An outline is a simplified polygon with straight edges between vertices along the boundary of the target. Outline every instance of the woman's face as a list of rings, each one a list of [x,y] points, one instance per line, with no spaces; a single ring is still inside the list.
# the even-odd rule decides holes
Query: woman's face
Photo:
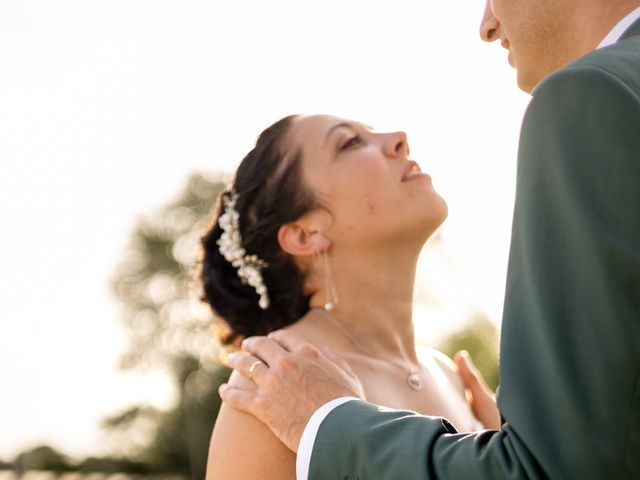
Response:
[[[340,244],[360,248],[369,246],[396,245],[406,242],[424,242],[447,217],[447,204],[434,190],[430,176],[420,170],[418,164],[410,159],[406,134],[402,132],[380,133],[361,123],[323,115],[299,116],[292,125],[288,138],[292,146],[301,148],[303,156],[303,175],[305,183],[314,193],[319,203],[331,212],[332,222],[330,230],[326,232],[330,239]]]

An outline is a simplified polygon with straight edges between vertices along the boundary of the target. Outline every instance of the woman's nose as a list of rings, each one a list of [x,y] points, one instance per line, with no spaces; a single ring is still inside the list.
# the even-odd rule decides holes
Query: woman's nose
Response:
[[[485,10],[483,16],[480,26],[480,35],[481,39],[487,42],[492,42],[498,39],[500,35],[499,32],[500,27],[500,23],[495,16],[492,9],[491,4],[491,0],[486,0]]]
[[[387,156],[392,157],[401,156],[409,156],[409,149],[406,132],[400,131],[399,132],[387,133],[385,136],[383,144],[384,152]]]

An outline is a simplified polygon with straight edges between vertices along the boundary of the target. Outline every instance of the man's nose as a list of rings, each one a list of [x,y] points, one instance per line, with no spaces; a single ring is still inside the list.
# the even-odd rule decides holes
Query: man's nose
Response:
[[[486,0],[485,10],[483,16],[480,26],[480,36],[482,40],[488,42],[492,42],[499,39],[499,35],[500,23],[496,18],[494,14],[492,9],[490,0]]]

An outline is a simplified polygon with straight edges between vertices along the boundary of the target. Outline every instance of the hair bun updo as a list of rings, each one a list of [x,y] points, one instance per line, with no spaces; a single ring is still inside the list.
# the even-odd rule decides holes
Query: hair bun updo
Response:
[[[313,195],[304,184],[302,177],[302,156],[300,150],[286,149],[286,137],[295,116],[288,116],[271,125],[260,134],[255,146],[243,159],[237,170],[232,187],[218,196],[209,228],[201,239],[202,250],[199,274],[203,290],[203,299],[224,322],[226,327],[220,339],[225,345],[238,344],[245,336],[264,335],[295,322],[308,311],[309,296],[304,291],[304,275],[292,256],[282,250],[277,238],[280,227],[301,217],[315,206]],[[260,298],[255,288],[244,282],[238,275],[238,269],[225,259],[217,243],[223,232],[218,221],[232,195],[237,198],[235,208],[239,215],[239,229],[243,247],[248,255],[255,255],[266,263],[261,273],[270,301],[269,307],[263,310],[258,303]]]

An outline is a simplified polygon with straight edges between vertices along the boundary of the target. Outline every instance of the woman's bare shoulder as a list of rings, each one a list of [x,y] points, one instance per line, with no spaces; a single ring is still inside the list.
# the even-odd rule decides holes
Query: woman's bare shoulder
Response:
[[[464,386],[458,374],[458,369],[454,361],[444,353],[434,348],[426,346],[420,346],[415,348],[420,361],[426,368],[436,368],[446,376],[456,388],[459,392],[464,392]]]
[[[232,409],[223,404],[220,410],[212,435],[209,451],[209,456],[207,468],[207,480],[228,480],[252,478],[271,479],[295,479],[295,455],[282,444],[271,432],[267,426],[252,416],[243,412]],[[236,388],[249,389],[255,389],[253,382],[237,372],[233,372],[228,383]]]
[[[283,328],[283,330],[289,331],[302,338],[313,345],[318,346],[322,344],[324,336],[322,331],[318,327],[317,323],[313,319],[309,312],[294,323]]]
[[[295,479],[295,455],[282,444],[271,432],[268,427],[249,414],[232,409],[223,404],[215,424],[210,446],[206,480],[228,480],[254,478],[265,480],[277,480]],[[317,346],[322,344],[322,333],[310,322],[303,318],[286,328]],[[256,389],[255,383],[234,370],[227,384],[240,389]]]
[[[437,362],[441,366],[447,368],[452,368],[455,370],[456,366],[452,359],[442,352],[432,347],[426,345],[422,345],[418,344],[416,347],[416,351],[419,361],[424,362],[433,361]]]

